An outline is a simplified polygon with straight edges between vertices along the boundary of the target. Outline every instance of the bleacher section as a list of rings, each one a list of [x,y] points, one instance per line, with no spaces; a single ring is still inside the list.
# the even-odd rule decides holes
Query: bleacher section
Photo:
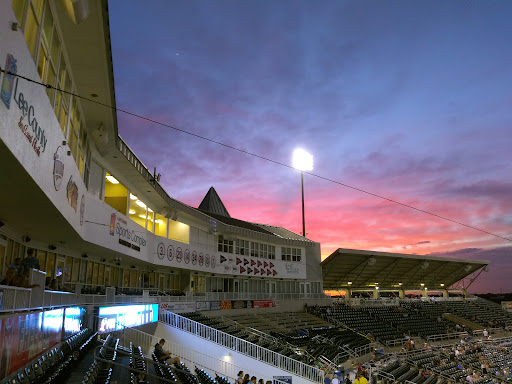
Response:
[[[384,345],[392,346],[405,342],[405,335],[420,337],[426,341],[437,335],[460,337],[457,332],[468,330],[463,323],[461,326],[445,318],[447,314],[453,314],[460,318],[480,325],[477,329],[482,330],[487,327],[502,328],[512,324],[512,316],[499,308],[479,298],[478,300],[456,301],[413,301],[401,300],[398,306],[351,307],[340,302],[333,306],[319,307],[309,307],[308,311],[334,324],[347,327],[370,337]]]
[[[252,315],[250,320],[246,315],[238,315],[227,318],[221,317],[209,317],[200,313],[190,313],[183,316],[227,333],[301,362],[312,365],[320,361],[325,361],[337,364],[343,363],[352,356],[358,356],[370,352],[370,340],[359,334],[347,329],[337,329],[331,324],[308,313],[288,312],[284,313],[274,313],[265,317]],[[255,319],[260,317],[265,319],[260,327]]]
[[[34,360],[13,378],[7,381],[3,381],[0,383],[19,384],[37,384],[61,382],[65,380],[68,376],[73,367],[75,356],[78,358],[86,353],[95,345],[96,335],[97,334],[88,329],[84,329],[64,342],[58,347],[52,348],[40,357]]]

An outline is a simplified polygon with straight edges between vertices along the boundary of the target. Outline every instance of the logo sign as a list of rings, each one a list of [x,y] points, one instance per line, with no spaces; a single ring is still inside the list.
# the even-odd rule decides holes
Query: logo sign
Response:
[[[211,258],[211,264],[212,268],[215,268],[216,264],[216,259],[215,255],[212,255]]]
[[[165,256],[165,247],[163,243],[159,243],[157,247],[157,254],[159,258],[159,259],[163,259]]]
[[[201,252],[199,255],[199,265],[202,266],[204,262],[204,257]]]
[[[183,252],[181,248],[182,247],[178,247],[176,250],[176,258],[177,262],[181,263],[183,256]]]
[[[63,160],[63,151],[61,146],[59,146],[53,156],[54,160],[53,177],[55,190],[57,191],[61,188],[62,182],[62,180],[64,176],[64,164],[62,160]]]
[[[187,264],[189,264],[190,260],[190,252],[187,248],[185,251],[184,258],[184,262]]]
[[[205,267],[209,267],[210,265],[210,256],[207,254],[205,257]]]
[[[10,109],[11,96],[12,94],[15,77],[14,75],[17,73],[17,61],[12,54],[8,54],[6,60],[5,66],[5,70],[10,72],[13,74],[8,74],[6,73],[3,79],[1,91],[1,98],[7,109]]]
[[[192,264],[195,265],[197,264],[197,253],[198,252],[194,251],[192,253]]]
[[[116,213],[112,213],[111,215],[110,230],[110,235],[113,236],[114,236],[116,223]]]
[[[35,107],[29,103],[22,92],[18,92],[18,79],[16,79],[14,89],[14,100],[22,114],[18,123],[18,126],[27,139],[38,156],[45,151],[48,139],[45,134],[45,130],[40,126],[35,116]],[[25,116],[27,118],[26,125],[24,120]],[[28,128],[30,126],[32,132],[30,132]]]
[[[77,213],[78,199],[78,187],[74,181],[73,180],[73,176],[70,176],[70,178],[67,185],[67,198],[70,205]]]

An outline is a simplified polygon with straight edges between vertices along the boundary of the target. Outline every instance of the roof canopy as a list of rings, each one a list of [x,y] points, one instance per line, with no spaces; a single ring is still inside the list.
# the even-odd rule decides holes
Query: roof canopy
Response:
[[[429,289],[440,289],[447,288],[474,272],[488,265],[489,261],[484,261],[414,255],[347,249],[339,249],[334,252],[322,262],[323,282],[325,290],[368,288],[377,286],[381,289],[421,289],[425,287]]]

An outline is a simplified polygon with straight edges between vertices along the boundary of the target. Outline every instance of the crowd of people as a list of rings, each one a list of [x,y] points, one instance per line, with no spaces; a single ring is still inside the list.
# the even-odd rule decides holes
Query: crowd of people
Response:
[[[5,278],[0,281],[0,285],[19,287],[26,288],[31,288],[39,285],[29,285],[29,273],[31,269],[40,269],[40,265],[39,260],[35,257],[33,249],[28,249],[26,258],[22,259],[18,257],[14,261],[14,263],[10,264],[6,272]]]
[[[250,384],[248,383],[254,384],[272,384],[272,380],[267,380],[266,383],[265,383],[264,379],[257,379],[255,375],[251,377],[248,373],[244,375],[244,371],[240,371],[239,370],[237,379],[235,380],[235,384]]]

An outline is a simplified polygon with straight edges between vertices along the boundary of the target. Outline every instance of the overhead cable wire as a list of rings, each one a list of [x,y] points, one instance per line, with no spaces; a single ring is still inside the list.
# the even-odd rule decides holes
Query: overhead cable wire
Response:
[[[43,83],[9,71],[3,70],[0,66],[0,71],[5,73],[25,80],[29,82],[62,92],[81,99],[134,117],[143,120],[198,138],[202,140],[210,142],[250,156],[257,158],[291,169],[297,169],[292,166],[264,156],[206,137],[171,125],[130,111],[95,100],[76,94],[72,92],[63,90],[48,84]],[[356,187],[307,171],[302,171],[305,173],[316,178],[336,184],[398,205],[454,223],[507,241],[512,243],[512,238],[508,238],[483,229],[460,222],[438,214],[397,201],[375,193],[370,192],[361,188]]]

